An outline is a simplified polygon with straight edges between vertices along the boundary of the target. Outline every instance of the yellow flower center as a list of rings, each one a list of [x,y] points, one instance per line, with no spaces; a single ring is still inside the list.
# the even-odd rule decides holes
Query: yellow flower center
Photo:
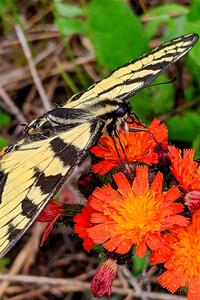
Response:
[[[188,277],[199,276],[200,274],[200,227],[197,232],[194,232],[191,227],[190,225],[187,229],[183,229],[178,233],[179,241],[179,242],[173,245],[173,248],[175,252],[174,257],[172,257],[172,261],[176,266],[176,267],[178,271],[186,273]]]
[[[132,190],[127,192],[125,197],[121,203],[117,202],[112,203],[112,205],[116,210],[116,214],[112,212],[111,216],[117,225],[115,230],[120,233],[125,235],[127,239],[131,239],[135,243],[139,242],[142,237],[148,232],[153,231],[160,231],[161,226],[160,221],[160,212],[159,208],[160,206],[159,200],[156,199],[154,192],[150,190],[145,194],[139,196],[134,194]]]

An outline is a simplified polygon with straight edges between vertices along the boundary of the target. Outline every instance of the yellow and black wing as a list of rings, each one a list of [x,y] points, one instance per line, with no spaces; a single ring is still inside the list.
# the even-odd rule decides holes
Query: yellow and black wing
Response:
[[[198,39],[198,34],[188,34],[183,36],[176,38],[157,47],[153,49],[147,54],[142,56],[137,59],[132,61],[116,70],[112,75],[105,79],[97,83],[92,86],[87,90],[80,94],[75,95],[71,100],[78,100],[78,102],[82,102],[86,101],[91,98],[108,99],[126,99],[134,95],[142,89],[149,85],[152,81],[168,68],[169,66],[177,61],[187,53],[196,43]],[[66,107],[68,107],[70,103],[66,103]]]
[[[0,257],[6,254],[8,250],[12,247],[28,228],[40,212],[51,198],[59,189],[64,182],[73,171],[76,166],[80,163],[85,156],[89,148],[92,147],[99,137],[103,124],[100,120],[93,123],[83,123],[67,131],[60,132],[51,137],[29,142],[16,144],[13,151],[12,150],[4,155],[0,161]]]

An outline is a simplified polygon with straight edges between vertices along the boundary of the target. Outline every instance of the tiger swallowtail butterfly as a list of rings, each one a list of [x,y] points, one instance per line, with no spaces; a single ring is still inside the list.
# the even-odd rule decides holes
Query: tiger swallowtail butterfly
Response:
[[[103,130],[107,129],[110,133],[123,124],[131,114],[131,109],[128,102],[128,98],[134,95],[147,86],[161,73],[165,71],[170,65],[176,62],[186,54],[196,43],[198,39],[198,34],[187,34],[167,42],[152,50],[148,53],[114,71],[111,76],[98,82],[82,93],[76,95],[63,106],[49,111],[27,126],[22,140],[10,146],[0,160],[0,257],[4,256],[16,243],[55,194],[87,155],[88,151],[98,140]]]

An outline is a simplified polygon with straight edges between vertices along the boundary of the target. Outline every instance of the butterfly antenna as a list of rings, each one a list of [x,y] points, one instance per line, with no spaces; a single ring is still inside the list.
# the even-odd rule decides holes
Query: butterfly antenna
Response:
[[[129,117],[130,117],[132,121],[130,122],[126,120],[126,123],[130,124],[134,123],[143,127],[144,128],[136,128],[132,127],[131,129],[129,126],[128,131],[131,132],[144,132],[144,131],[148,132],[157,145],[160,146],[159,142],[157,141],[155,137],[148,129],[140,120],[137,115],[133,112],[132,111],[129,115]]]
[[[164,82],[157,83],[149,85],[147,86],[150,87],[161,85],[170,84],[174,83],[177,79],[175,76],[172,80]]]

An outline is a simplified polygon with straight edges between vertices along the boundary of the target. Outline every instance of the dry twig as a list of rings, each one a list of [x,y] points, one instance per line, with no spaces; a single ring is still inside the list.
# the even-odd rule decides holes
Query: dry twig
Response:
[[[194,100],[189,102],[184,103],[184,104],[177,107],[173,109],[167,113],[160,116],[159,115],[159,119],[162,123],[163,122],[167,120],[173,115],[183,112],[183,111],[196,105],[199,103],[200,103],[200,97],[198,97]]]
[[[57,289],[59,291],[65,293],[82,291],[91,289],[90,288],[90,284],[87,282],[83,282],[78,280],[58,278],[52,278],[40,276],[15,275],[6,275],[0,274],[0,280],[4,280],[12,282],[25,283],[30,283],[32,289],[32,284],[41,285],[49,285],[49,287],[48,291],[52,291],[53,287]],[[186,297],[179,296],[175,295],[171,295],[166,293],[148,292],[143,292],[143,295],[148,298],[154,300],[186,300]],[[140,297],[141,298],[140,292],[133,291],[132,289],[128,288],[119,288],[113,287],[113,293],[115,293],[121,295],[126,295],[131,294],[136,297]]]
[[[20,89],[25,86],[33,82],[32,81],[27,67],[23,67],[25,68],[17,68],[13,70],[9,70],[3,74],[1,75],[0,73],[0,81],[2,86],[6,87],[6,90],[16,90]],[[85,56],[77,58],[73,63],[71,62],[61,61],[62,67],[64,71],[70,72],[74,70],[74,66],[78,65],[82,65],[95,61],[95,57],[93,54],[89,53],[85,55]],[[59,74],[60,76],[60,72],[57,67],[54,67],[50,70],[43,69],[39,71],[38,70],[39,76],[42,80],[46,78],[54,76]]]
[[[17,35],[19,39],[24,52],[24,53],[29,65],[31,74],[33,78],[33,80],[36,86],[45,110],[46,111],[50,110],[51,109],[51,105],[44,89],[41,83],[40,79],[36,70],[34,62],[32,58],[31,52],[29,48],[28,43],[22,30],[20,26],[21,25],[16,25],[15,27]]]
[[[35,255],[35,247],[33,247],[35,243],[36,237],[36,233],[34,233],[34,228],[39,226],[38,225],[37,223],[33,228],[33,232],[32,236],[28,241],[24,247],[22,249],[16,258],[9,270],[7,275],[4,276],[16,276],[17,273],[21,270],[25,263],[28,258],[32,257],[32,252],[33,250]],[[5,293],[10,281],[8,280],[9,281],[5,281],[0,284],[0,298],[1,300],[4,293]],[[43,231],[41,230],[37,230],[36,228],[37,236],[38,234],[37,238],[38,240],[41,236]]]
[[[8,277],[17,274],[21,269],[27,257],[27,253],[29,253],[31,245],[29,241],[24,247],[21,251],[16,258],[9,271],[7,275]],[[0,284],[0,298],[2,297],[6,290],[9,284],[9,281],[5,281]]]
[[[33,299],[31,298],[35,297],[34,299],[39,296],[43,294],[48,291],[48,287],[44,287],[36,289],[32,290],[27,291],[29,292],[20,293],[20,294],[9,298],[9,300],[22,300]]]
[[[56,31],[54,32],[50,32],[46,31],[48,32],[43,32],[31,34],[30,33],[27,37],[27,41],[31,42],[32,41],[36,41],[40,40],[51,39],[56,38],[60,36],[60,33]],[[9,40],[7,39],[1,42],[0,43],[0,53],[2,52],[3,48],[12,47],[10,46],[18,45],[20,43],[19,40],[14,38]]]
[[[124,266],[122,266],[121,269],[123,273],[128,280],[130,284],[134,289],[137,295],[139,295],[139,297],[143,300],[148,300],[148,298],[145,294],[143,290],[141,288],[137,281],[132,275],[128,269]]]
[[[13,114],[20,123],[27,123],[26,118],[24,116],[15,104],[11,99],[10,97],[5,90],[1,87],[0,88],[0,96],[3,100],[6,107],[9,112],[9,113]]]
[[[46,227],[46,223],[35,223],[34,230],[32,231],[31,242],[32,246],[29,254],[22,267],[23,273],[28,274],[31,266],[34,264],[36,256],[39,250],[40,246],[41,237]]]

